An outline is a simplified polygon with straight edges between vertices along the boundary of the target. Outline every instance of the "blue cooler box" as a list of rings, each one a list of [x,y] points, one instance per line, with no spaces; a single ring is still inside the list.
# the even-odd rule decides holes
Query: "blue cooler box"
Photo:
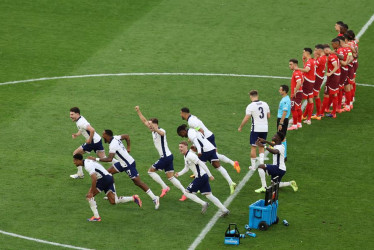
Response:
[[[249,206],[249,227],[251,228],[263,230],[267,230],[268,227],[272,224],[277,224],[279,220],[277,216],[278,200],[275,202],[269,205],[265,206],[265,200],[258,200],[258,201],[254,203]]]

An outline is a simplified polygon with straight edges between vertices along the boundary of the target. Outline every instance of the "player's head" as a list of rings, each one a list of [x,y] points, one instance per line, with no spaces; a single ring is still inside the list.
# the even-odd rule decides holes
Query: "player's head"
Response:
[[[345,42],[345,40],[344,35],[342,36],[338,36],[337,39],[339,39],[340,45],[340,46],[344,46]]]
[[[187,125],[183,124],[184,125],[180,125],[177,129],[177,134],[182,137],[187,137]]]
[[[73,121],[77,121],[80,116],[80,109],[77,107],[72,107],[70,110],[70,117]]]
[[[158,127],[158,119],[156,118],[150,118],[148,121],[148,128],[152,131],[154,131],[155,126],[157,129]]]
[[[352,40],[349,34],[347,33],[346,32],[343,36],[345,40],[346,44],[347,43]]]
[[[323,44],[324,49],[324,53],[327,55],[329,55],[331,53],[331,49],[329,44]]]
[[[341,32],[340,31],[341,26],[345,23],[342,21],[337,21],[335,25],[335,29],[337,32]]]
[[[181,113],[180,113],[182,120],[187,120],[190,115],[190,111],[189,108],[185,107],[184,106],[181,110]]]
[[[73,156],[73,160],[74,164],[78,167],[79,166],[83,166],[83,155],[81,154],[76,154],[74,155]]]
[[[314,55],[315,57],[319,57],[319,56],[323,55],[324,46],[321,44],[317,44],[316,46],[315,44]]]
[[[304,48],[303,51],[303,57],[307,57],[310,58],[313,52],[311,48]]]
[[[104,139],[105,143],[109,143],[112,139],[113,138],[113,134],[112,130],[107,129],[103,131],[102,136]]]
[[[251,101],[255,101],[258,100],[258,91],[256,90],[251,90],[249,93],[249,94]]]
[[[293,58],[289,60],[289,67],[292,71],[293,70],[298,66],[298,60],[294,58]]]
[[[348,25],[344,23],[343,23],[340,28],[340,34],[342,34],[346,33],[348,29]]]
[[[349,30],[345,33],[349,35],[350,39],[348,40],[355,40],[355,34],[353,30]]]
[[[334,38],[333,40],[332,38],[331,44],[333,48],[334,49],[338,49],[340,46],[340,39],[336,38]]]
[[[179,144],[179,150],[181,154],[186,154],[186,153],[188,150],[188,143],[185,141],[181,141]]]
[[[277,144],[281,144],[281,143],[284,139],[285,137],[283,133],[282,132],[278,132],[273,136],[272,141],[276,142],[274,143]]]
[[[284,95],[288,95],[287,94],[289,90],[289,87],[286,85],[280,85],[279,92],[282,96]]]

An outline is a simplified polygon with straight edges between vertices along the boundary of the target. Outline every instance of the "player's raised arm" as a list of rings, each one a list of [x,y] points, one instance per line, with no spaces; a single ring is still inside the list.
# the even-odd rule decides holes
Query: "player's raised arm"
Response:
[[[140,119],[146,127],[150,128],[148,121],[144,116],[140,110],[139,106],[135,106],[135,109]]]

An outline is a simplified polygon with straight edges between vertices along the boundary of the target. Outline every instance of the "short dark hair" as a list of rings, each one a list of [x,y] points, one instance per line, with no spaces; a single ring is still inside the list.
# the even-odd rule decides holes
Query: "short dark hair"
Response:
[[[344,22],[342,21],[338,21],[335,23],[341,26],[344,25]]]
[[[77,107],[72,107],[70,110],[70,112],[72,112],[80,114],[80,109]]]
[[[348,24],[343,23],[341,26],[347,30],[348,30],[349,26],[348,28]]]
[[[316,47],[314,48],[318,49],[322,49],[323,51],[324,47],[322,44],[318,44],[314,46]]]
[[[184,107],[180,110],[185,113],[190,113],[190,112],[189,108],[185,107]]]
[[[280,132],[277,132],[277,134],[281,140],[282,142],[284,140],[285,136],[282,132],[278,131]]]
[[[336,38],[332,39],[331,42],[332,42],[336,43],[334,42],[340,43],[340,39]]]
[[[158,119],[156,118],[150,118],[149,121],[151,121],[153,123],[158,124]]]
[[[188,130],[187,129],[187,125],[185,124],[180,125],[177,129],[177,133],[179,134],[179,132],[184,131]]]
[[[313,52],[311,48],[304,48],[304,51],[309,52],[309,54],[312,54]]]
[[[286,85],[280,85],[280,86],[283,90],[283,92],[284,90],[287,94],[289,90],[289,87]]]
[[[290,62],[294,62],[292,63],[298,64],[298,60],[294,58],[293,58],[288,61]]]
[[[339,39],[341,41],[345,41],[345,38],[343,36],[340,36],[336,38]]]
[[[112,130],[107,129],[103,131],[106,132],[104,133],[110,136],[113,137],[113,133]]]
[[[323,44],[323,48],[325,49],[326,48],[330,48],[330,45],[328,44]]]
[[[184,141],[180,141],[182,142],[178,143],[184,145],[188,147],[188,142]]]
[[[249,93],[250,96],[258,96],[258,91],[256,90],[251,90]]]
[[[354,40],[355,38],[355,34],[353,30],[348,30],[346,33],[352,38],[349,40]]]
[[[78,153],[74,155],[73,154],[73,158],[79,160],[83,160],[83,155]]]

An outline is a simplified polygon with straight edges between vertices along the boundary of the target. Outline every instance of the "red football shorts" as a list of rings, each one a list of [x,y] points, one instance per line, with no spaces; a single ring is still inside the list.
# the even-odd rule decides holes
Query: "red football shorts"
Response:
[[[313,93],[313,88],[314,82],[312,82],[308,81],[305,77],[304,80],[302,89],[303,91],[303,99],[313,98],[314,94]]]
[[[339,79],[340,79],[339,75],[337,75],[333,74],[333,75],[327,77],[326,85],[325,90],[325,95],[330,95],[335,94],[339,92]]]
[[[314,97],[318,97],[319,95],[319,91],[320,93],[321,86],[323,82],[323,77],[321,78],[317,75],[316,74],[315,82],[313,86],[313,91]]]

